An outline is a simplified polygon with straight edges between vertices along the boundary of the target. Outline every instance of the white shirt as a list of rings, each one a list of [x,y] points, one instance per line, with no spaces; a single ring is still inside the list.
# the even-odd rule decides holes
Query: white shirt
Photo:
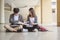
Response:
[[[30,22],[33,23],[34,23],[35,19],[34,17],[30,17]],[[33,27],[33,25],[28,25],[28,27]]]
[[[14,15],[14,21],[18,21],[19,17],[19,15]]]
[[[30,22],[33,23],[34,23],[35,19],[34,17],[30,17]]]

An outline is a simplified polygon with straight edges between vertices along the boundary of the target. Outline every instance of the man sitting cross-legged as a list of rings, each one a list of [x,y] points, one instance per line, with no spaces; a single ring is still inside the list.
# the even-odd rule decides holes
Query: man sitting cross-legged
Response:
[[[22,32],[23,28],[22,26],[23,22],[23,18],[22,17],[18,12],[19,12],[19,8],[14,8],[13,11],[14,13],[10,15],[9,21],[10,23],[10,25],[6,25],[4,26],[7,32]]]

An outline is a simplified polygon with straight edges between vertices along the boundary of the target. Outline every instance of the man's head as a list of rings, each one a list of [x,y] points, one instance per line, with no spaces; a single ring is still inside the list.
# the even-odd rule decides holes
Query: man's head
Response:
[[[13,11],[14,13],[18,13],[19,12],[19,8],[14,8]]]

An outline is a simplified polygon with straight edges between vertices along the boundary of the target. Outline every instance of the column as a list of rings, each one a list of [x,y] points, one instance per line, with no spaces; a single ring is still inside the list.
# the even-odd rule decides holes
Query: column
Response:
[[[44,26],[51,25],[52,25],[53,20],[52,19],[53,15],[52,17],[52,9],[51,4],[51,0],[42,0],[42,23]]]
[[[60,0],[57,0],[57,26],[60,26]]]
[[[4,14],[4,0],[0,0],[0,23],[5,23]]]

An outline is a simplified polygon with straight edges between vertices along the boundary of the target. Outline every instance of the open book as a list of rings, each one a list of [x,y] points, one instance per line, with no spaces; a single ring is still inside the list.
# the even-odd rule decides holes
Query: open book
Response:
[[[31,24],[24,23],[22,22],[18,22],[18,25],[26,25],[28,27],[33,27],[33,25]],[[34,23],[34,25],[36,25],[39,23]],[[14,26],[18,26],[16,25],[11,25]]]
[[[20,24],[25,25],[29,25],[29,24],[21,22],[17,23]],[[34,25],[37,25],[39,23],[34,23]]]

